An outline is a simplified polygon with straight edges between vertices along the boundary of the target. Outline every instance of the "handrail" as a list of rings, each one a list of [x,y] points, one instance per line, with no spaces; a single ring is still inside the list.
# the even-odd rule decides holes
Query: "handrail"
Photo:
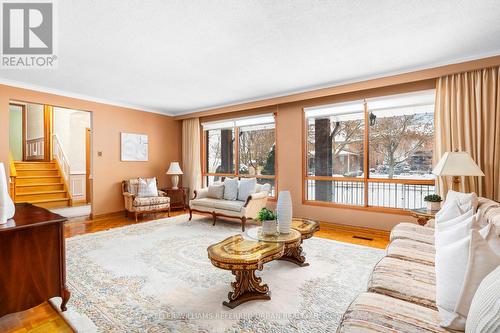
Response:
[[[10,189],[10,194],[13,200],[15,200],[16,192],[16,184],[17,172],[12,154],[13,153],[9,152],[9,167],[10,171],[9,173]]]
[[[53,155],[56,159],[59,164],[60,167],[63,174],[63,177],[67,185],[69,182],[69,178],[71,170],[70,169],[69,159],[67,157],[63,149],[57,134],[53,134]]]

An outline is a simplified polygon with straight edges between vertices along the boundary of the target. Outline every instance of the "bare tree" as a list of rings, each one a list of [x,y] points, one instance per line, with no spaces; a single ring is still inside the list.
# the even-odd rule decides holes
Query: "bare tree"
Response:
[[[403,116],[386,117],[377,119],[375,124],[370,131],[370,150],[380,154],[388,168],[388,178],[393,178],[396,166],[409,161],[410,157],[423,148],[429,141],[433,139],[433,133],[434,131],[432,119],[428,117],[420,115],[401,115]]]

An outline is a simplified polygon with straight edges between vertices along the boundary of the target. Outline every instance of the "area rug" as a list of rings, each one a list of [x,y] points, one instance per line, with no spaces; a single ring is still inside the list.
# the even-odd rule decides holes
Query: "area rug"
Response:
[[[381,250],[313,237],[305,241],[303,245],[310,267],[299,267],[286,261],[275,261],[267,264],[258,275],[270,286],[272,300],[247,302],[231,310],[221,304],[227,297],[233,277],[231,272],[213,267],[207,256],[207,247],[227,237],[241,232],[240,224],[221,221],[212,227],[211,220],[198,216],[188,223],[188,216],[184,215],[67,239],[67,284],[72,294],[64,317],[80,332],[335,332],[344,311],[357,294],[365,290],[367,281],[372,268],[383,255]]]

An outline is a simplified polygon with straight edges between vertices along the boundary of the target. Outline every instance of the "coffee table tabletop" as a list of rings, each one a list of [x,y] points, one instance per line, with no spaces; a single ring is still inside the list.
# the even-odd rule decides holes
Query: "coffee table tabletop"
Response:
[[[270,235],[262,233],[262,227],[254,228],[248,230],[245,234],[248,238],[264,242],[279,243],[290,243],[299,241],[301,238],[301,233],[295,229],[291,229],[289,234],[284,234],[278,233]]]

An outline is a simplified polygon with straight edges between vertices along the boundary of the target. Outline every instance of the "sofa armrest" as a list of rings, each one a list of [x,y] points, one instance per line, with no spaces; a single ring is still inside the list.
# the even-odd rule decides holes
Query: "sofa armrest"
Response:
[[[167,197],[167,196],[166,192],[165,192],[161,190],[156,191],[158,192],[158,196],[163,197]]]
[[[267,200],[268,196],[268,192],[267,191],[263,191],[263,192],[254,193],[249,196],[246,201],[245,206],[247,206],[250,201],[253,200],[257,200],[266,198]]]
[[[267,192],[261,192],[250,195],[244,205],[245,212],[244,214],[247,218],[256,219],[258,214],[261,209],[266,207],[268,196]]]
[[[429,219],[425,225],[427,227],[429,227],[434,228],[435,226],[435,219],[430,219],[430,221]]]
[[[193,196],[192,200],[197,199],[206,198],[208,195],[208,188],[201,188],[203,189],[194,190],[194,198]]]

